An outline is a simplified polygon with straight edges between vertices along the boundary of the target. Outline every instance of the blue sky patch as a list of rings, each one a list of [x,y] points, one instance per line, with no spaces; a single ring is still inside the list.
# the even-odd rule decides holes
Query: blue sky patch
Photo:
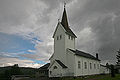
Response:
[[[23,52],[30,53],[26,50],[35,50],[34,46],[36,45],[30,41],[32,40],[29,40],[23,38],[23,37],[15,35],[11,35],[3,33],[0,32],[0,52],[6,52],[10,53],[14,53],[18,52],[16,53],[21,52]]]
[[[31,41],[35,40],[43,42],[41,40],[37,40],[39,39],[34,37],[32,40],[25,39],[21,36],[16,35],[12,35],[3,33],[0,32],[0,56],[9,57],[14,57],[18,58],[22,60],[24,59],[25,60],[30,60],[34,62],[35,63],[41,64],[45,64],[45,62],[44,61],[40,61],[38,60],[32,59],[25,57],[19,56],[19,54],[36,54],[28,51],[29,50],[35,50],[34,46],[36,45]]]

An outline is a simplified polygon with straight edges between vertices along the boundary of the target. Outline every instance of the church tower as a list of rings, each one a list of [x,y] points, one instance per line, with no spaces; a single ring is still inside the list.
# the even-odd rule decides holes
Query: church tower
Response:
[[[66,12],[65,6],[64,4],[64,9],[61,22],[59,21],[55,30],[55,31],[53,35],[54,41],[54,59],[60,60],[61,61],[66,64],[66,59],[65,61],[66,57],[66,52],[67,48],[74,50],[75,50],[75,38],[78,38],[76,36],[72,31],[69,26]]]

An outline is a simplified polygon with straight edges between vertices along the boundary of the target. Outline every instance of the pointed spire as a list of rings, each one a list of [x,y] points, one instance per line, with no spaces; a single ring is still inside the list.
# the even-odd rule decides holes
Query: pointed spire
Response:
[[[69,27],[67,17],[66,11],[65,6],[66,8],[66,3],[64,3],[64,9],[62,18],[61,23],[65,29],[68,29]]]
[[[76,38],[78,37],[72,32],[73,31],[69,28],[68,19],[67,21],[67,16],[65,6],[66,8],[66,3],[64,3],[64,9],[61,22],[62,25],[66,31],[66,33]]]

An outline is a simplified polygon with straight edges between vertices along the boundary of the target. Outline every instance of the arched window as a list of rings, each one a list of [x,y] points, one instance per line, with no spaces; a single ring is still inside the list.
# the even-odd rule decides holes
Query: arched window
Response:
[[[94,69],[96,69],[96,64],[94,64]]]
[[[78,61],[78,69],[82,68],[81,67],[80,61]]]
[[[87,62],[84,62],[84,66],[86,70],[87,68]]]
[[[98,67],[99,70],[99,64],[97,65]]]
[[[90,63],[90,69],[92,69],[92,63]]]

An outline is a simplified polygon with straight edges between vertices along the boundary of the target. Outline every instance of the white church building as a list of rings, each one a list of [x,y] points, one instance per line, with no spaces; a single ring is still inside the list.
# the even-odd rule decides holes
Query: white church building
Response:
[[[49,71],[49,77],[56,77],[73,76],[78,76],[91,75],[98,74],[102,73],[99,71],[101,70],[100,61],[98,58],[98,54],[97,53],[95,58],[93,55],[92,55],[88,53],[84,52],[81,51],[76,49],[75,46],[75,41],[77,38],[77,37],[70,28],[68,23],[66,11],[65,6],[64,9],[61,22],[59,20],[57,26],[53,35],[54,41],[54,52],[52,56],[51,56],[49,60],[50,60],[50,66],[48,67]]]

